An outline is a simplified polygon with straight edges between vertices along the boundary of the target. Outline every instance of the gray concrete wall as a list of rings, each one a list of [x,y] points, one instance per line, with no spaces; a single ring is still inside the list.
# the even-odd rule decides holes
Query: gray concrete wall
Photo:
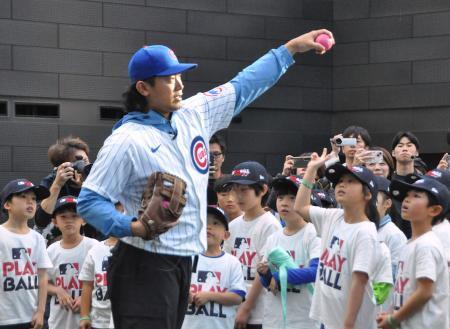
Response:
[[[120,105],[120,94],[128,87],[127,63],[131,54],[143,45],[162,43],[172,47],[182,60],[198,62],[200,68],[185,75],[186,96],[206,90],[233,77],[236,73],[268,50],[305,31],[322,26],[334,29],[338,43],[332,52],[321,57],[311,54],[297,57],[297,62],[273,89],[254,103],[244,112],[240,123],[233,123],[225,135],[230,147],[226,167],[248,159],[256,159],[267,165],[272,173],[279,171],[285,154],[295,154],[316,149],[327,143],[329,135],[351,124],[359,124],[369,128],[378,144],[386,145],[398,129],[412,129],[422,139],[425,153],[440,152],[446,148],[444,133],[450,122],[450,2],[441,0],[334,0],[149,0],[1,0],[0,5],[0,99],[8,102],[8,116],[0,116],[0,185],[16,176],[27,176],[36,181],[51,169],[46,157],[46,150],[57,138],[69,134],[78,135],[90,142],[94,157],[114,122],[99,120],[99,105]],[[14,102],[27,101],[60,104],[61,117],[56,119],[14,117]]]
[[[339,131],[351,124],[359,124],[368,128],[378,144],[388,147],[395,132],[399,130],[410,130],[417,134],[422,144],[422,153],[440,153],[447,150],[446,133],[450,125],[450,1],[432,0],[375,0],[337,0],[334,4],[334,30],[338,43],[334,50],[333,67],[333,105],[334,111],[332,128],[333,132]]]
[[[175,0],[122,0],[100,1],[66,0],[1,0],[0,5],[0,99],[8,102],[8,116],[0,118],[0,185],[17,176],[26,176],[36,181],[51,169],[46,154],[48,146],[59,137],[69,134],[77,135],[87,140],[93,149],[94,156],[111,129],[112,121],[99,120],[99,105],[120,105],[121,93],[128,87],[127,64],[132,53],[145,44],[165,44],[173,48],[180,59],[199,63],[199,69],[186,74],[186,92],[188,96],[200,91],[205,91],[232,78],[236,73],[271,48],[279,46],[292,37],[312,28],[331,25],[332,5],[331,1],[263,0],[197,0],[193,1]],[[243,116],[242,123],[233,125],[227,136],[230,145],[229,164],[249,158],[259,159],[272,170],[277,171],[284,153],[299,152],[304,140],[310,135],[319,141],[331,127],[332,93],[331,89],[332,59],[330,55],[319,58],[308,54],[298,62],[276,87],[256,102]],[[27,101],[60,104],[61,117],[56,119],[20,118],[14,116],[14,102]],[[324,129],[308,129],[320,119]],[[255,140],[259,146],[254,148]]]

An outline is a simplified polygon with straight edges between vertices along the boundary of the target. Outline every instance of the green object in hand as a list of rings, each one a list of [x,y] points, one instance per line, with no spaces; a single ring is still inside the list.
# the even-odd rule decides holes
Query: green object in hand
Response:
[[[282,307],[284,327],[285,329],[286,323],[286,310],[287,288],[287,269],[299,268],[298,266],[294,261],[290,255],[283,249],[279,247],[276,247],[270,251],[267,258],[269,263],[269,267],[272,273],[279,272],[280,287]]]
[[[377,306],[382,304],[386,301],[389,296],[390,292],[392,288],[392,285],[388,283],[377,282],[373,283],[373,289],[376,302]]]

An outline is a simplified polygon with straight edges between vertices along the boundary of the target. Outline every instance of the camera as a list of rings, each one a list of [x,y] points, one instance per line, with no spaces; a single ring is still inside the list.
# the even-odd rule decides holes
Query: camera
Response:
[[[368,151],[369,155],[370,153],[370,158],[365,161],[365,163],[370,164],[380,163],[383,162],[383,153],[384,152],[375,150],[376,151]]]
[[[311,161],[311,155],[303,155],[305,156],[292,157],[291,160],[293,160],[293,167],[291,168],[306,168],[308,163]]]
[[[82,174],[83,178],[85,178],[88,176],[92,166],[92,163],[87,163],[84,159],[77,156],[76,159],[76,161],[72,162],[70,166],[71,167],[77,172],[81,174]]]
[[[355,138],[336,138],[334,141],[335,145],[339,147],[344,146],[355,146],[357,142],[357,139]]]

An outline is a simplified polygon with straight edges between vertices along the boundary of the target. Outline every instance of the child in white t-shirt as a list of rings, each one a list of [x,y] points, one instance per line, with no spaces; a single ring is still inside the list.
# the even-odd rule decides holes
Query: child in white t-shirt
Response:
[[[236,195],[239,207],[245,214],[233,220],[230,224],[230,238],[224,242],[224,250],[237,257],[243,266],[244,277],[247,287],[247,295],[246,299],[239,308],[236,318],[236,327],[241,328],[262,328],[263,315],[264,309],[264,296],[266,292],[261,284],[256,270],[257,264],[261,261],[263,248],[269,236],[273,233],[281,229],[281,224],[270,212],[266,212],[263,207],[268,195],[268,190],[269,176],[265,168],[257,162],[250,161],[239,164],[233,169],[230,183],[233,183],[233,191]]]
[[[49,193],[47,189],[41,186],[35,186],[29,181],[25,179],[18,179],[10,182],[4,187],[0,194],[2,210],[8,213],[8,220],[0,226],[0,265],[2,281],[0,292],[0,328],[15,328],[19,329],[42,328],[44,321],[45,304],[47,293],[47,276],[46,269],[51,268],[52,264],[47,254],[45,242],[42,236],[28,227],[27,222],[34,217],[36,210],[36,201],[48,197]]]
[[[395,309],[393,313],[381,313],[378,318],[378,327],[384,329],[400,327],[404,329],[443,328],[449,328],[449,280],[445,254],[440,240],[432,230],[432,224],[442,219],[449,204],[450,193],[446,187],[437,181],[428,177],[424,177],[411,184],[396,180],[392,181],[390,188],[392,196],[402,203],[401,212],[402,218],[411,222],[412,236],[400,254],[397,269],[394,298]]]
[[[438,223],[433,226],[432,231],[437,235],[441,242],[443,246],[446,257],[450,275],[450,222],[449,224],[450,216],[450,209],[448,209],[443,219]],[[436,168],[426,173],[426,176],[435,179],[444,185],[450,190],[450,170],[440,169]]]
[[[82,289],[81,282],[78,277],[89,250],[99,241],[80,235],[80,229],[83,221],[76,211],[77,199],[71,196],[66,196],[59,199],[56,204],[52,216],[53,223],[62,233],[62,239],[54,243],[47,249],[50,257],[53,263],[53,268],[48,271],[49,277],[49,287],[48,292],[52,297],[50,303],[49,329],[78,329],[80,320],[81,293]]]
[[[108,284],[107,279],[108,260],[111,255],[111,250],[119,240],[114,237],[109,237],[108,239],[99,243],[92,247],[89,251],[78,278],[82,283],[82,288],[80,318],[80,329],[88,329],[92,328],[101,329],[110,329],[115,327],[110,327],[111,311],[111,306],[109,297],[107,293]]]
[[[277,329],[285,327],[286,329],[303,328],[319,328],[320,324],[309,317],[313,291],[313,284],[315,280],[320,253],[320,240],[313,225],[307,222],[297,213],[293,209],[300,180],[299,176],[279,176],[272,181],[272,188],[277,198],[276,203],[277,210],[286,225],[283,229],[272,234],[268,239],[263,250],[263,261],[258,266],[258,271],[262,284],[272,292],[265,295],[265,304],[263,324],[263,329]],[[283,309],[280,288],[280,271],[270,271],[269,264],[272,268],[276,265],[268,263],[268,255],[278,247],[287,252],[292,258],[297,267],[287,269],[287,281],[289,285],[286,296],[286,322],[284,327]]]
[[[364,167],[355,166],[351,167],[346,167],[340,164],[331,165],[326,171],[326,177],[334,186],[336,199],[343,209],[324,209],[310,205],[310,194],[317,171],[332,156],[326,154],[326,148],[321,155],[313,154],[312,159],[309,163],[296,199],[295,209],[306,220],[311,220],[321,238],[321,253],[310,315],[314,319],[324,324],[327,329],[340,329],[344,328],[365,329],[376,329],[376,310],[373,292],[372,283],[380,251],[376,228],[376,224],[378,220],[375,203],[377,191],[374,174]]]
[[[393,222],[388,212],[392,205],[392,201],[389,190],[390,181],[383,177],[377,176],[375,177],[378,188],[377,201],[377,208],[380,219],[378,230],[378,240],[384,242],[389,249],[391,256],[393,274],[395,281],[396,266],[398,262],[398,258],[402,249],[406,244],[407,239],[405,235]]]
[[[228,224],[228,220],[224,214],[220,209],[209,206],[207,212],[207,242],[208,246],[206,252],[199,255],[197,265],[192,274],[189,302],[182,328],[189,329],[218,328],[216,329],[233,329],[235,321],[237,307],[245,297],[246,291],[244,279],[240,262],[236,257],[222,251],[221,244],[229,238]]]

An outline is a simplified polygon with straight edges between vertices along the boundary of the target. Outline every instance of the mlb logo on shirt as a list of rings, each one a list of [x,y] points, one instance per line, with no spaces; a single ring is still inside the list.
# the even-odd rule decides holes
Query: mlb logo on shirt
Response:
[[[73,275],[78,274],[79,270],[79,264],[77,263],[63,263],[65,264],[60,264],[59,267],[60,275]]]
[[[21,247],[22,248],[12,248],[12,258],[15,259],[27,259],[27,253],[29,258],[31,255],[31,249],[29,249]]]
[[[251,248],[250,247],[250,238],[245,238],[237,237],[235,240],[234,248],[237,249],[242,249],[241,246],[243,246],[247,249]]]
[[[103,272],[107,271],[108,267],[109,258],[110,257],[106,256],[103,258],[102,265],[102,271],[105,271]]]
[[[202,283],[209,283],[220,284],[220,280],[221,274],[220,272],[206,271],[199,271],[197,277],[197,282]]]

